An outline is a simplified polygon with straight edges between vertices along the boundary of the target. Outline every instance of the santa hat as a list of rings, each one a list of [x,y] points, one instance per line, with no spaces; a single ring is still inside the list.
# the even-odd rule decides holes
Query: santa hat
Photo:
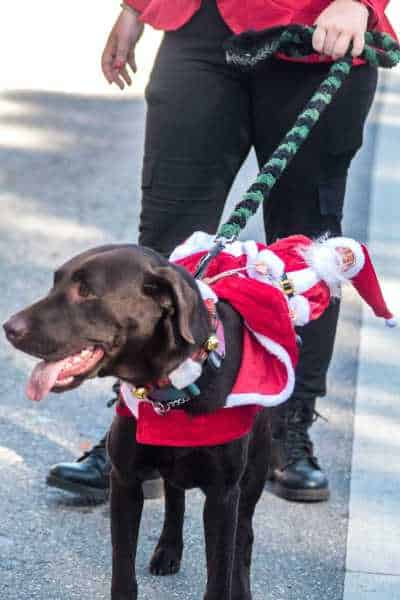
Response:
[[[336,237],[315,242],[303,251],[306,261],[331,288],[331,293],[336,294],[338,285],[344,280],[349,280],[362,298],[372,309],[376,316],[384,318],[388,327],[396,327],[396,320],[386,304],[373,264],[366,247],[350,238]]]

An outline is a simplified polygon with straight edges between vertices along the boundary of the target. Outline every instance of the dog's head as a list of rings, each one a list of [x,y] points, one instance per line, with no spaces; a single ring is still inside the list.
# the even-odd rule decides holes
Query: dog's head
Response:
[[[133,245],[109,245],[87,251],[75,257],[55,271],[53,287],[45,297],[9,319],[4,325],[7,338],[17,349],[42,359],[31,375],[27,389],[29,397],[39,400],[50,391],[65,391],[76,387],[89,377],[110,375],[121,378],[138,386],[163,378],[205,340],[208,330],[208,319],[194,280],[182,269],[171,264],[152,250]]]

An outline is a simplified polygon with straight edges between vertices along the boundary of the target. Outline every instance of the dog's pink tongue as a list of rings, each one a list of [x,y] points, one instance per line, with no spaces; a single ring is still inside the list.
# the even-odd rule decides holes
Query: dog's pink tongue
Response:
[[[60,372],[65,364],[66,360],[55,362],[48,362],[42,361],[35,367],[29,379],[26,390],[27,397],[34,401],[40,401],[48,394],[55,383]]]

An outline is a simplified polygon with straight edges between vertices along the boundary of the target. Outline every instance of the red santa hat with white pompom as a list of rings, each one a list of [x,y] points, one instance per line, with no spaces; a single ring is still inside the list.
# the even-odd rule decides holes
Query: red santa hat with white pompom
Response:
[[[305,260],[318,277],[329,286],[332,297],[340,295],[340,284],[344,281],[349,281],[357,291],[360,296],[371,308],[376,316],[384,318],[387,326],[392,327],[396,326],[396,322],[385,301],[373,264],[366,246],[350,238],[342,237],[332,237],[315,241],[299,249]]]

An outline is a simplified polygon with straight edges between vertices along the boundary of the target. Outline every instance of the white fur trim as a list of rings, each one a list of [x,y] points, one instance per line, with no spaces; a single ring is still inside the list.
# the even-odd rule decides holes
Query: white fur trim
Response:
[[[306,297],[298,294],[289,299],[289,305],[293,312],[295,317],[294,322],[295,326],[303,326],[309,322],[311,314],[310,304]]]
[[[250,277],[269,284],[271,280],[278,281],[284,273],[285,267],[283,261],[273,252],[267,249],[264,249],[251,256],[248,253],[247,267],[247,271]],[[267,273],[264,275],[257,270],[256,265],[260,263],[266,266]]]
[[[341,268],[341,259],[339,254],[337,253],[335,245],[327,243],[327,240],[316,240],[311,245],[301,249],[301,252],[306,262],[315,272],[319,279],[324,281],[329,287],[332,296],[340,296],[340,283],[346,279]]]
[[[215,236],[201,231],[196,231],[187,240],[173,250],[169,258],[170,262],[175,262],[196,253],[208,251],[215,245]],[[257,255],[258,251],[256,241],[244,241],[246,242],[236,241],[228,244],[224,247],[223,252],[232,256],[237,257],[244,255],[248,257],[252,257]]]
[[[234,394],[228,395],[226,402],[226,407],[242,406],[250,404],[257,404],[266,407],[276,406],[286,401],[293,393],[295,381],[295,374],[290,357],[286,350],[280,345],[263,335],[252,330],[246,323],[245,325],[263,347],[269,352],[279,359],[285,366],[287,373],[287,382],[285,388],[280,393],[273,395],[263,395],[255,391],[254,393]]]
[[[196,279],[195,281],[199,289],[201,296],[204,300],[210,299],[214,301],[216,303],[218,302],[218,298],[217,296],[210,286],[209,286],[202,280]]]
[[[307,268],[287,273],[289,279],[292,283],[294,287],[295,294],[302,294],[310,289],[320,282],[320,278],[312,268]]]
[[[236,241],[232,243],[227,244],[224,248],[222,252],[228,254],[237,258],[241,256],[246,253],[246,245],[250,245],[250,247],[254,244],[256,243],[254,242],[246,242],[244,243],[240,241]]]
[[[389,318],[391,319],[386,319],[385,322],[386,326],[390,328],[394,328],[397,327],[397,322],[395,318]]]
[[[139,400],[133,393],[133,386],[123,381],[121,384],[120,392],[126,405],[134,417],[138,420],[139,412],[139,403],[143,400]]]
[[[202,251],[209,251],[214,244],[215,239],[215,235],[208,234],[204,232],[200,231],[196,231],[184,242],[180,245],[175,248],[168,259],[172,262],[175,262],[193,254]]]
[[[334,247],[335,249],[338,247],[347,247],[351,249],[354,254],[356,261],[354,265],[345,272],[341,271],[342,278],[347,279],[345,280],[351,279],[357,275],[363,268],[365,263],[365,256],[362,247],[360,243],[351,238],[343,237],[337,237],[333,238],[330,238],[325,241],[326,245]]]

